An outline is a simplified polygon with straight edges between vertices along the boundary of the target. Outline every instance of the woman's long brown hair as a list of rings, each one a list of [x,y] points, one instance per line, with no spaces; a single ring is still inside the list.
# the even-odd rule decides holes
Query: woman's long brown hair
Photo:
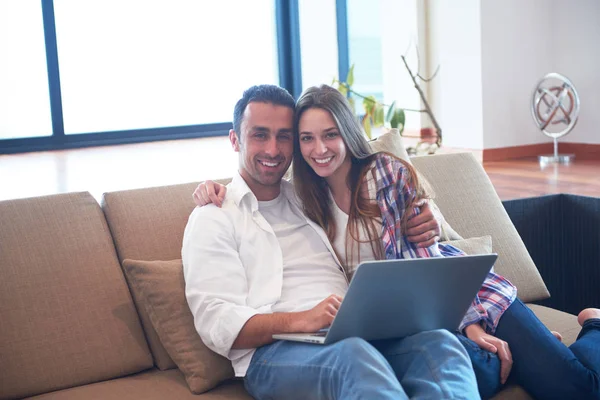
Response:
[[[352,256],[354,247],[359,243],[369,243],[377,260],[384,258],[380,232],[376,219],[380,217],[379,205],[361,194],[372,162],[377,155],[373,153],[347,100],[338,90],[326,85],[308,88],[297,100],[294,127],[296,131],[293,164],[293,182],[297,194],[302,201],[305,214],[327,233],[329,241],[333,243],[336,233],[336,229],[329,192],[325,179],[317,175],[304,159],[300,151],[299,130],[299,120],[304,112],[313,108],[318,108],[329,112],[334,120],[344,142],[351,161],[351,166],[347,181],[351,194],[351,202],[345,244],[346,258],[341,261],[346,269],[353,263]],[[414,168],[406,162],[393,155],[389,154],[403,163],[409,171],[409,185],[416,190],[413,201],[406,205],[403,216],[404,223],[416,202],[425,197]],[[367,238],[360,240],[360,226],[364,227]],[[359,260],[355,261],[360,263],[360,247],[356,247]]]

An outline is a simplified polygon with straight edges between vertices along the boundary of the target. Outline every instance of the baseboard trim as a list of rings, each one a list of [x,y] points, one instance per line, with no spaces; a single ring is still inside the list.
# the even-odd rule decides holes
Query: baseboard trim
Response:
[[[543,154],[553,154],[553,143],[546,143],[518,146],[489,149],[483,149],[483,161],[501,161],[505,160],[532,157],[536,157]],[[586,160],[593,159],[600,159],[600,144],[573,143],[559,142],[559,154],[575,154],[575,160],[580,159]]]
[[[575,154],[576,159],[587,159],[600,160],[600,144],[573,143],[559,143],[558,147],[559,153],[566,153]]]

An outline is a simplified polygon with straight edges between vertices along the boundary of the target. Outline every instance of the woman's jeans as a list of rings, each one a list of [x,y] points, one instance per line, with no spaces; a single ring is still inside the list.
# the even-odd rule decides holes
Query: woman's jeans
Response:
[[[576,342],[568,347],[557,340],[528,307],[517,299],[507,310],[500,319],[495,336],[507,342],[513,356],[513,364],[509,382],[520,385],[531,395],[537,399],[600,399],[600,319],[590,319],[584,324]],[[461,335],[458,335],[468,352],[474,367],[482,398],[489,398],[500,389],[500,362],[496,355],[481,349],[473,342]]]
[[[467,353],[453,334],[443,329],[421,333],[404,338],[370,342],[357,338],[350,338],[328,345],[319,345],[285,341],[278,341],[260,348],[254,354],[245,378],[246,389],[255,399],[342,399],[346,400],[359,399],[479,399],[476,381]]]

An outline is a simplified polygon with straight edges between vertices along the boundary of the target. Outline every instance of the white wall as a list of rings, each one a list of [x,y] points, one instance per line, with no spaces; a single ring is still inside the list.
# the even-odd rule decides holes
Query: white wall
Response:
[[[482,149],[484,144],[482,135],[483,125],[481,96],[482,98],[481,38],[480,0],[428,0],[427,22],[429,29],[429,46],[428,53],[429,71],[433,72],[437,64],[441,66],[440,72],[428,87],[428,99],[442,130],[444,146]]]
[[[561,139],[568,142],[600,144],[600,0],[579,0],[575,1],[563,0],[554,0],[552,19],[554,48],[559,52],[564,52],[563,55],[557,55],[554,66],[557,72],[564,74],[572,81],[578,92],[581,100],[581,107],[580,116],[577,124],[569,135]]]
[[[389,104],[397,100],[397,106],[415,109],[419,109],[421,100],[407,71],[401,57],[408,49],[407,62],[414,71],[418,66],[415,47],[418,42],[417,21],[417,4],[419,0],[381,0],[379,8],[381,25],[382,67],[384,94],[384,103]],[[421,119],[419,113],[407,113],[405,127],[407,131],[413,130],[418,132],[421,127]],[[370,7],[374,7],[375,1],[364,2]],[[397,23],[400,15],[402,23]]]
[[[542,0],[505,0],[501,1],[481,1],[482,31],[483,141],[485,149],[547,142],[551,140],[541,133],[534,123],[530,109],[533,90],[540,79],[553,70],[552,43],[552,10],[554,1]]]
[[[548,72],[559,72],[570,78],[579,92],[581,100],[581,110],[579,122],[570,135],[564,141],[600,144],[600,0],[514,0],[492,1],[470,0],[427,0],[427,21],[429,37],[428,62],[431,69],[441,63],[441,73],[429,87],[429,98],[444,132],[444,146],[486,149],[550,142],[534,124],[530,110],[532,92],[537,82]]]

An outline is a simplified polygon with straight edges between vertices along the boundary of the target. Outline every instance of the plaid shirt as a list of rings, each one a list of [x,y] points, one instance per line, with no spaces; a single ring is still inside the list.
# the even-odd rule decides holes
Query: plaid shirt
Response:
[[[415,244],[408,241],[401,231],[401,223],[406,203],[412,201],[415,196],[415,189],[407,185],[408,171],[400,161],[385,154],[379,154],[366,178],[370,197],[375,198],[381,210],[384,254],[387,259],[462,256],[466,254],[454,246],[437,243],[427,248],[417,248]],[[515,299],[517,290],[515,286],[505,278],[494,273],[493,270],[488,274],[482,286],[468,310],[458,329],[462,332],[465,327],[474,323],[480,323],[488,333],[493,334],[502,315]],[[419,213],[419,209],[415,207],[415,214]]]

